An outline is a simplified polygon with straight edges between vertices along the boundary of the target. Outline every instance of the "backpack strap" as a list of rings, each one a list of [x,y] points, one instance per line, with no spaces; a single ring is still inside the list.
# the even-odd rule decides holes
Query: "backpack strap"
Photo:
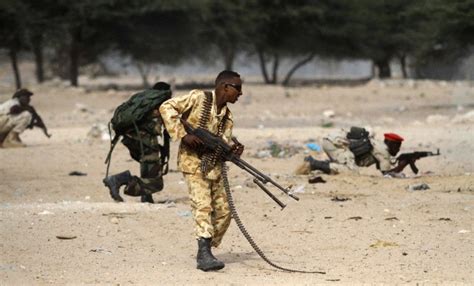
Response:
[[[110,140],[111,138],[109,151],[105,161],[105,164],[107,164],[105,178],[109,177],[108,176],[111,161],[112,153],[113,151],[120,138],[120,135],[116,134],[115,135],[113,139],[112,140],[111,129],[111,122],[109,122],[108,126],[109,136]]]

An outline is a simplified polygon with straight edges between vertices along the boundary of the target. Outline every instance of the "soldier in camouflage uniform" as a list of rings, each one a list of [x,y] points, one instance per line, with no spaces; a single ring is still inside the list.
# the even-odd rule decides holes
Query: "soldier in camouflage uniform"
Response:
[[[104,184],[109,188],[111,197],[118,202],[123,202],[123,198],[119,195],[119,188],[125,184],[124,193],[131,196],[141,196],[141,202],[154,203],[152,194],[162,190],[164,186],[163,179],[164,171],[161,151],[163,147],[158,143],[158,138],[163,137],[164,126],[159,111],[156,107],[153,111],[146,115],[146,119],[138,126],[138,133],[134,131],[127,133],[123,138],[121,142],[128,148],[131,157],[136,161],[140,163],[140,177],[131,175],[130,171],[125,171],[115,175],[109,176],[103,180]],[[152,88],[156,90],[170,90],[169,84],[162,82],[158,82]]]
[[[205,271],[222,269],[225,265],[214,257],[211,251],[211,246],[216,247],[220,244],[225,233],[229,226],[231,218],[229,207],[221,176],[220,163],[210,167],[204,175],[201,170],[202,159],[203,155],[199,148],[202,143],[198,137],[187,133],[179,119],[184,119],[193,127],[202,127],[217,135],[221,136],[226,142],[231,143],[233,120],[232,114],[227,106],[227,103],[235,103],[242,94],[241,90],[242,82],[238,73],[231,71],[222,71],[215,80],[215,89],[212,93],[199,90],[193,90],[189,94],[171,99],[163,103],[160,107],[160,112],[165,126],[171,137],[175,140],[181,139],[178,155],[178,167],[187,182],[195,225],[195,236],[198,241],[197,268]],[[243,151],[243,146],[233,145],[235,154],[240,155]],[[209,114],[205,123],[202,119],[205,113]]]
[[[371,136],[368,139],[372,147],[364,154],[356,155],[349,149],[350,141],[347,137],[348,132],[345,130],[340,130],[324,138],[322,142],[322,147],[330,160],[326,161],[317,160],[310,156],[306,157],[302,166],[298,168],[297,173],[302,174],[307,174],[313,170],[319,170],[327,174],[351,173],[358,172],[359,167],[368,167],[375,164],[376,168],[381,171],[382,174],[397,177],[406,165],[406,162],[401,162],[396,166],[392,165],[395,161],[393,157],[399,152],[403,138],[394,133],[385,133],[383,142],[376,140]]]

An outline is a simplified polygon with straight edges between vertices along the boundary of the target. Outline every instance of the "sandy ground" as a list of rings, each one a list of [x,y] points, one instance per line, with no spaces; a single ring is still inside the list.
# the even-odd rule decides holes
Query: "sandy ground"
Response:
[[[454,83],[423,81],[374,81],[358,87],[315,87],[285,88],[251,84],[245,86],[244,95],[232,108],[235,116],[235,135],[247,146],[243,158],[285,186],[290,185],[299,190],[297,202],[270,188],[287,206],[283,211],[260,190],[251,184],[249,175],[232,165],[230,169],[230,179],[237,209],[247,229],[270,260],[282,266],[296,269],[325,271],[326,275],[291,273],[275,270],[258,257],[233,222],[215,256],[226,262],[226,268],[216,273],[205,273],[195,269],[196,245],[186,188],[180,173],[176,172],[176,142],[172,146],[172,172],[165,177],[166,190],[154,195],[157,204],[140,204],[137,198],[127,197],[125,203],[113,203],[101,181],[105,173],[104,159],[109,147],[108,141],[87,136],[93,124],[105,124],[111,116],[112,109],[132,93],[121,91],[94,92],[83,88],[68,88],[59,83],[29,86],[36,93],[32,102],[50,128],[53,138],[47,139],[39,130],[27,131],[21,137],[28,147],[23,149],[0,149],[0,285],[59,284],[108,284],[121,285],[202,284],[267,285],[380,283],[389,284],[474,284],[473,241],[474,194],[474,90],[472,83],[460,82]],[[305,144],[313,140],[318,143],[323,135],[335,129],[353,125],[369,126],[380,140],[384,132],[396,132],[407,138],[401,151],[441,150],[442,156],[426,158],[418,162],[422,175],[415,176],[407,169],[405,179],[384,178],[373,168],[363,169],[360,175],[323,176],[326,184],[308,184],[308,176],[293,176],[294,170],[308,152]],[[129,158],[125,148],[119,145],[114,154],[111,169],[113,173],[129,169],[137,175],[138,165]],[[268,146],[270,141],[290,146],[298,152],[291,156],[258,158],[257,154]],[[425,182],[431,189],[423,191],[408,191],[408,186]],[[2,101],[11,95],[12,89],[2,86],[0,92]],[[84,172],[87,176],[68,176],[71,171]]]

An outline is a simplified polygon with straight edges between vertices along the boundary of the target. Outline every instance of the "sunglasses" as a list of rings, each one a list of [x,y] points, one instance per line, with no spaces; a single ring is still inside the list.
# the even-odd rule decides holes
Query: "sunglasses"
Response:
[[[226,87],[227,86],[230,86],[237,90],[239,92],[243,91],[242,90],[242,86],[237,84],[228,83],[224,83]]]

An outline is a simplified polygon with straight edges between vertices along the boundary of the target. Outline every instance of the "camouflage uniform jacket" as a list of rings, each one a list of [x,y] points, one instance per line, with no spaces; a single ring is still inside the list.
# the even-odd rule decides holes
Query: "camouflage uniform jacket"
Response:
[[[181,139],[187,134],[183,126],[179,119],[184,115],[185,119],[194,127],[198,127],[200,118],[203,110],[203,105],[205,98],[205,93],[201,90],[192,90],[189,94],[173,98],[168,100],[161,105],[159,110],[163,121],[169,134],[174,141]],[[207,129],[212,133],[217,134],[219,125],[227,112],[227,117],[222,138],[228,143],[231,141],[233,122],[233,118],[231,113],[227,106],[223,107],[219,114],[217,113],[216,96],[212,91],[212,106],[209,119],[207,123]],[[184,173],[195,174],[199,169],[201,163],[201,159],[197,152],[188,147],[181,142],[178,153],[178,169]],[[208,173],[207,178],[215,180],[220,178],[220,169],[216,166]]]
[[[387,147],[385,143],[374,139],[373,136],[369,136],[369,139],[373,147],[373,149],[370,153],[371,156],[366,156],[362,161],[357,162],[357,166],[362,167],[368,167],[375,164],[380,171],[387,171],[393,168],[392,158],[388,151]],[[336,147],[346,149],[349,153],[349,141],[346,136],[347,136],[348,130],[342,129],[334,132],[325,138],[333,143]]]

